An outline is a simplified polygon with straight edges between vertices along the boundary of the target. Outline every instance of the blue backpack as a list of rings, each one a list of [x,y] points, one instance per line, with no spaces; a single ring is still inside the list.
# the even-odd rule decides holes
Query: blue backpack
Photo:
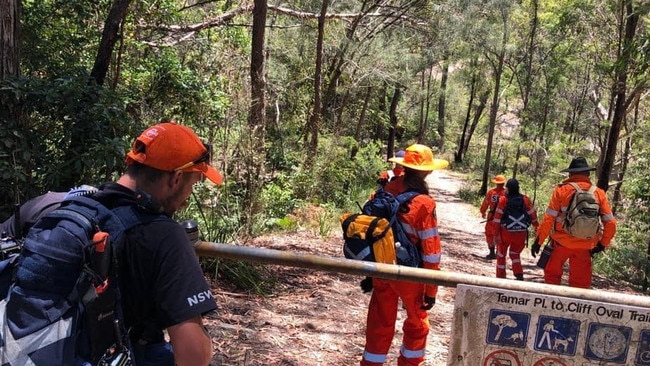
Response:
[[[396,247],[396,256],[397,264],[413,267],[420,267],[422,262],[420,250],[416,243],[412,243],[404,231],[401,224],[397,218],[397,214],[401,206],[409,201],[420,193],[413,191],[409,191],[396,195],[396,196],[382,189],[378,189],[375,193],[372,199],[366,202],[362,208],[362,213],[369,216],[374,216],[387,219],[390,222]]]
[[[7,366],[32,365],[36,366],[55,365],[134,365],[127,332],[123,328],[120,294],[117,281],[117,254],[122,248],[125,241],[125,231],[143,223],[171,219],[163,215],[149,213],[132,206],[118,207],[111,210],[90,197],[72,197],[63,201],[60,207],[39,219],[25,237],[20,253],[0,262],[0,365]]]

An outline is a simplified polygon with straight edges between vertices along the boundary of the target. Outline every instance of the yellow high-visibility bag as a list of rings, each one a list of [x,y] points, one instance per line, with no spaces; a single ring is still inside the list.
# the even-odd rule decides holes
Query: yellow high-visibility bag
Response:
[[[343,248],[344,256],[349,259],[353,259],[390,264],[396,264],[395,244],[390,222],[386,219],[378,217],[361,214],[354,214],[346,213],[339,218],[342,226],[344,243]]]

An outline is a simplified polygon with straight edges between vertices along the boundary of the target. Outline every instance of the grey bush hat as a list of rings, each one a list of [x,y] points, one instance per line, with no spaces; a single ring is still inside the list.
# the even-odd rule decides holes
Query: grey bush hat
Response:
[[[590,167],[584,157],[575,157],[571,162],[568,168],[564,169],[559,172],[585,172],[594,171],[597,169],[594,167]]]

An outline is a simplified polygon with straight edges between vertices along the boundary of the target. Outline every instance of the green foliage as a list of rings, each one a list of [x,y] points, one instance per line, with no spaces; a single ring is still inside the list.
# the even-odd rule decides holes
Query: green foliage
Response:
[[[29,0],[21,2],[22,8],[21,18],[22,28],[21,67],[24,75],[38,75],[47,78],[67,77],[78,74],[82,70],[90,67],[97,53],[97,47],[103,27],[104,17],[112,1],[104,0],[90,2],[82,1],[52,0],[36,1]]]
[[[295,195],[301,199],[310,199],[316,203],[325,202],[330,203],[338,207],[344,207],[361,196],[363,192],[370,193],[374,187],[378,174],[386,168],[379,154],[380,148],[373,143],[360,147],[355,157],[350,159],[350,145],[339,145],[332,139],[322,138],[319,147],[319,154],[312,169],[308,171],[298,167],[295,174],[294,187]]]
[[[131,142],[125,138],[134,134],[138,126],[129,121],[119,98],[109,90],[87,84],[87,75],[75,78],[57,79],[50,81],[37,78],[26,78],[1,82],[0,97],[5,108],[21,111],[21,118],[7,115],[2,124],[7,127],[0,134],[3,143],[0,147],[0,155],[4,156],[2,170],[6,179],[0,183],[0,190],[12,193],[4,198],[2,209],[5,213],[8,205],[26,200],[49,190],[66,190],[77,184],[98,184],[110,179],[123,165],[125,151]]]
[[[179,222],[188,219],[194,219],[199,223],[200,240],[218,243],[235,243],[238,237],[241,226],[241,220],[238,200],[236,195],[231,194],[232,186],[228,183],[216,187],[210,183],[200,183],[195,185],[193,196],[188,205],[183,211],[177,213],[176,218]],[[260,295],[268,295],[272,293],[277,282],[273,270],[263,265],[241,261],[210,258],[201,258],[202,269],[213,278],[219,280],[240,290],[247,291]]]
[[[600,272],[611,278],[626,282],[638,288],[647,287],[643,290],[648,290],[647,286],[650,281],[650,258],[647,253],[650,242],[650,179],[647,172],[650,167],[650,153],[646,150],[639,154],[635,164],[628,173],[630,177],[629,181],[625,185],[627,193],[623,213],[618,214],[618,225],[615,243],[611,249],[604,252],[604,257],[596,261],[595,268]]]
[[[650,259],[646,253],[648,245],[648,232],[650,225],[633,220],[632,222],[626,220],[625,224],[620,224],[616,234],[617,238],[614,244],[607,250],[602,253],[595,256],[594,261],[594,270],[610,279],[626,283],[640,290],[645,286],[647,287],[650,273]]]
[[[277,284],[277,278],[274,270],[258,264],[241,261],[222,259],[213,259],[205,260],[201,261],[205,272],[213,274],[213,278],[221,280],[225,284],[233,286],[239,290],[250,292],[257,295],[269,296],[273,291]]]
[[[338,211],[334,207],[327,205],[323,205],[324,210],[319,212],[317,216],[317,226],[314,231],[314,233],[322,238],[327,238],[333,230],[333,226],[337,223]]]
[[[265,226],[267,229],[276,230],[282,232],[295,232],[299,229],[299,224],[295,218],[286,216],[281,218],[271,218],[265,221]]]
[[[300,200],[296,199],[293,194],[290,178],[281,173],[270,182],[264,185],[259,199],[264,208],[265,215],[270,219],[276,219],[281,218],[293,211],[300,204]]]

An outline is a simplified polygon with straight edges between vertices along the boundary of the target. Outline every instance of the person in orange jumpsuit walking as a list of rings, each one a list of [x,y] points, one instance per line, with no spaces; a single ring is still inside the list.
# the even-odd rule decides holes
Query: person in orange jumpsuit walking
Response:
[[[573,236],[564,229],[564,219],[573,196],[576,191],[570,183],[575,183],[583,190],[591,188],[590,172],[596,170],[595,166],[591,168],[584,157],[576,157],[571,162],[568,168],[560,172],[569,172],[569,177],[555,188],[537,233],[531,252],[534,258],[539,252],[542,244],[550,234],[550,240],[548,244],[554,248],[544,270],[544,282],[550,284],[560,284],[563,273],[564,262],[569,261],[569,274],[568,283],[570,287],[590,288],[592,281],[592,259],[593,255],[602,251],[609,246],[616,232],[616,221],[604,190],[596,187],[594,194],[599,204],[599,214],[602,225],[602,231],[597,235],[591,238],[581,238]]]
[[[484,258],[488,260],[496,259],[496,246],[498,230],[498,226],[493,221],[494,213],[500,197],[506,194],[504,186],[506,182],[506,177],[502,175],[497,175],[490,181],[496,185],[495,188],[489,190],[486,194],[483,200],[480,208],[480,212],[483,219],[486,219],[485,224],[485,237],[489,252]]]
[[[392,169],[381,172],[377,180],[379,187],[384,187],[387,183],[400,176],[404,173],[404,168],[396,163]],[[404,149],[399,151],[395,153],[395,158],[403,158],[405,153]]]
[[[398,305],[400,298],[407,317],[402,325],[403,333],[402,344],[397,362],[398,366],[412,366],[419,365],[424,361],[426,341],[429,331],[429,322],[427,313],[434,305],[438,289],[438,285],[372,278],[373,289],[367,316],[366,343],[360,366],[375,366],[384,364],[395,333]],[[405,168],[405,174],[385,185],[385,190],[393,194],[397,194],[410,190],[415,190],[421,193],[400,208],[398,219],[411,241],[419,246],[422,257],[422,268],[433,270],[440,270],[441,243],[437,225],[436,204],[429,192],[425,177],[434,170],[446,168],[449,164],[446,160],[434,159],[432,150],[425,145],[416,144],[406,148],[404,158],[394,158],[390,160]]]
[[[528,238],[528,227],[531,223],[536,229],[539,224],[536,210],[529,197],[520,193],[520,189],[519,182],[514,178],[510,178],[506,184],[507,194],[500,197],[494,216],[493,221],[498,228],[497,241],[496,278],[506,278],[506,255],[510,256],[512,267],[512,271],[516,279],[523,281],[523,268],[521,264],[520,254],[526,246]],[[505,212],[509,202],[515,204],[514,200],[521,200],[522,208],[522,212],[518,212],[513,216],[512,212]]]

